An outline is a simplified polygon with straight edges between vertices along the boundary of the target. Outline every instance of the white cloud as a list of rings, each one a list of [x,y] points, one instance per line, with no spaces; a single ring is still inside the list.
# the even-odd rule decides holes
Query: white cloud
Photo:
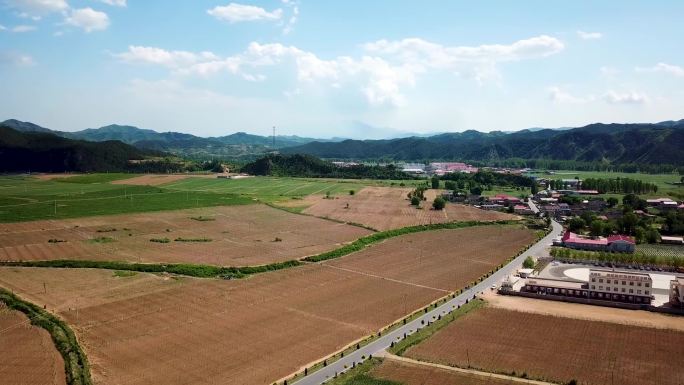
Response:
[[[581,39],[586,40],[595,40],[603,38],[603,34],[599,32],[587,32],[579,30],[578,29],[577,34]]]
[[[11,31],[15,33],[19,33],[30,32],[36,30],[36,28],[35,26],[25,25],[19,25],[12,28]]]
[[[6,30],[7,28],[2,25],[0,25],[0,32],[2,30]]]
[[[125,0],[99,0],[102,2],[109,5],[113,6],[122,7],[126,7],[127,5],[127,1]]]
[[[231,3],[226,6],[217,6],[211,9],[207,10],[208,14],[220,20],[232,23],[248,21],[271,20],[280,20],[282,16],[282,9],[276,9],[270,12],[260,7],[235,3]]]
[[[581,97],[575,96],[567,92],[556,86],[548,88],[549,93],[549,97],[553,102],[561,104],[581,104],[589,102],[594,100],[594,96],[585,97]]]
[[[287,35],[294,29],[294,25],[297,23],[299,15],[299,5],[297,1],[291,0],[281,0],[285,6],[290,8],[292,12],[288,20],[283,29],[283,34]]]
[[[103,30],[107,29],[110,23],[107,14],[103,12],[93,10],[92,8],[87,7],[85,8],[71,10],[70,14],[65,19],[65,23],[82,29],[86,32],[89,33],[93,31]]]
[[[617,92],[612,90],[607,92],[604,96],[604,100],[610,103],[615,104],[642,104],[647,103],[649,99],[645,94],[639,93],[635,91],[623,92]]]
[[[678,77],[684,77],[684,68],[680,66],[668,64],[666,63],[661,62],[651,67],[644,68],[642,67],[637,67],[634,69],[638,72],[657,72],[669,74]]]
[[[607,66],[601,66],[599,70],[601,74],[605,76],[610,77],[614,76],[620,73],[620,70],[616,68]]]
[[[160,48],[140,46],[129,46],[127,52],[113,55],[123,61],[131,63],[148,64],[160,65],[172,69],[186,68],[200,62],[206,63],[218,60],[217,56],[210,52],[204,52],[197,54],[186,51],[168,51]]]
[[[33,58],[29,55],[13,52],[0,52],[0,64],[10,65],[18,67],[28,67],[33,66],[36,64]]]
[[[66,0],[7,0],[6,4],[22,12],[21,14],[25,17],[32,17],[34,18],[51,13],[65,11],[69,9],[69,6]]]

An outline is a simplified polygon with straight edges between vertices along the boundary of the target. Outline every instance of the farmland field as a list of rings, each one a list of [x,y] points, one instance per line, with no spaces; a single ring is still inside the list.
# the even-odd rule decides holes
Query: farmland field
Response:
[[[0,260],[17,261],[70,259],[83,260],[209,264],[223,266],[242,266],[266,264],[300,258],[334,249],[345,243],[369,234],[368,230],[308,216],[297,215],[263,205],[248,205],[215,207],[140,214],[92,217],[73,219],[0,224]],[[181,240],[201,239],[206,242],[181,242]]]
[[[642,254],[648,256],[670,258],[674,257],[679,258],[684,258],[684,246],[680,245],[652,244],[640,244],[636,246],[636,253]]]
[[[516,252],[534,240],[534,233],[530,230],[515,226],[500,226],[495,225],[474,227],[452,230],[443,230],[405,235],[374,246],[340,259],[324,262],[324,265],[337,269],[362,272],[387,279],[399,279],[409,283],[449,291],[463,287],[480,277],[483,271],[493,270]]]
[[[461,367],[469,366],[493,372],[525,374],[531,378],[539,378],[565,383],[574,379],[583,384],[680,384],[684,382],[684,374],[681,370],[684,360],[680,353],[684,338],[684,333],[679,331],[641,327],[630,325],[565,318],[486,307],[469,313],[453,322],[422,343],[408,349],[405,355],[414,359]]]
[[[325,199],[320,196],[313,195],[304,199],[302,205],[311,205],[302,212],[321,217],[327,217],[347,222],[358,223],[379,230],[385,230],[424,224],[474,220],[485,221],[505,220],[520,218],[513,215],[497,212],[480,210],[476,208],[458,204],[448,204],[444,210],[440,211],[431,210],[431,204],[438,190],[426,190],[426,196],[427,200],[422,203],[422,210],[411,206],[406,194],[412,189],[383,187],[367,187],[353,195],[341,195],[332,199]]]
[[[392,359],[386,359],[378,366],[369,372],[371,376],[378,379],[392,381],[405,385],[509,385],[518,384],[513,381],[472,374],[461,373],[444,369],[417,364],[404,362]]]
[[[247,279],[230,281],[209,279],[174,278],[141,273],[128,276],[105,270],[80,269],[0,268],[0,285],[64,318],[72,326],[88,355],[96,383],[150,384],[213,383],[230,378],[232,383],[249,384],[271,383],[296,371],[308,364],[336,351],[445,295],[444,289],[414,283],[410,277],[389,279],[373,273],[373,264],[366,266],[352,260],[352,266],[359,270],[335,268],[325,264],[313,264],[253,276]],[[411,267],[410,271],[425,282],[434,282],[446,287],[456,288],[472,277],[479,276],[491,270],[491,265],[478,259],[452,254],[452,264],[462,266],[455,270],[451,282],[437,271],[432,263],[414,264],[409,254],[400,258]],[[405,238],[420,243],[419,236],[429,236],[422,244],[448,243],[449,238],[462,231],[470,235],[469,251],[474,255],[487,254],[490,244],[476,242],[477,235],[470,228],[396,237],[363,250],[360,254],[377,247],[401,248]],[[500,257],[515,253],[507,243],[499,246]],[[411,256],[424,261],[440,258],[439,253]],[[363,257],[368,260],[384,257],[372,253]],[[337,260],[342,262],[355,254]]]
[[[4,384],[29,385],[59,385],[66,384],[64,361],[56,349],[49,333],[40,327],[33,326],[23,313],[9,309],[0,302],[0,382]]]

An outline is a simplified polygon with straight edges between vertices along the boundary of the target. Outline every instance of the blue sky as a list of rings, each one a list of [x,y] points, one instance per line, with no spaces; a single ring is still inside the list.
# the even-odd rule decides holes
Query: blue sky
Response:
[[[63,0],[0,0],[0,119],[13,118],[31,121],[50,128],[70,131],[116,123],[164,131],[177,131],[203,135],[223,135],[238,131],[267,135],[275,124],[279,133],[321,137],[337,136],[370,138],[473,129],[484,131],[585,125],[594,122],[649,122],[684,118],[684,22],[684,2],[678,1],[409,1],[322,1],[290,0],[253,1]]]

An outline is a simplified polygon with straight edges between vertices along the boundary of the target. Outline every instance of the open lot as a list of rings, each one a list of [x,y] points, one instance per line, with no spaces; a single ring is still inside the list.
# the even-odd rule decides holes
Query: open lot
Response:
[[[463,287],[481,276],[483,272],[492,270],[525,246],[534,240],[534,232],[519,226],[508,226],[492,225],[450,230],[440,230],[406,235],[387,241],[340,259],[323,262],[332,268],[359,272],[388,279],[394,279],[447,291],[451,291]]]
[[[480,368],[488,371],[523,374],[533,378],[541,378],[564,383],[574,379],[583,384],[680,384],[684,382],[684,373],[681,369],[684,364],[681,347],[684,343],[684,333],[679,331],[641,327],[630,325],[556,317],[487,307],[470,313],[453,322],[422,343],[409,349],[405,354],[411,358],[455,366]]]
[[[296,259],[334,249],[345,243],[369,234],[369,230],[312,217],[294,214],[262,205],[241,205],[141,214],[91,217],[74,219],[0,224],[0,260],[51,260],[62,259],[210,264],[224,266],[242,266],[264,264]],[[205,242],[182,242],[175,239],[190,240],[205,240]]]
[[[356,259],[351,265],[360,270],[333,268],[326,264],[314,264],[256,275],[247,279],[230,281],[209,279],[175,278],[139,273],[129,277],[118,276],[112,271],[82,269],[0,268],[0,286],[13,290],[19,295],[60,315],[73,327],[88,355],[96,383],[149,384],[216,383],[229,378],[231,383],[248,384],[271,383],[381,328],[445,295],[444,289],[417,284],[408,276],[404,282],[394,269],[394,280],[373,273],[373,264],[363,266]],[[409,271],[426,282],[434,281],[443,287],[457,288],[472,277],[481,275],[491,269],[490,263],[452,253],[451,265],[463,265],[463,270],[453,270],[451,281],[441,275],[433,265],[426,263],[413,266]],[[365,261],[385,257],[378,254],[364,256],[365,251],[383,246],[397,251],[406,237],[416,243],[420,235],[429,237],[425,244],[445,243],[458,232],[469,234],[471,249],[472,254],[486,253],[489,247],[486,242],[478,242],[473,228],[407,235],[391,239],[358,253]],[[423,261],[440,258],[441,252],[412,256]],[[412,252],[399,257],[410,265]],[[509,251],[500,249],[501,259]],[[354,254],[338,260],[353,258]]]
[[[0,302],[0,382],[4,384],[21,385],[59,385],[66,384],[65,370],[63,359],[56,349],[48,332],[40,327],[33,326],[23,313],[9,309]]]
[[[145,175],[135,176],[131,178],[124,179],[111,182],[113,184],[140,185],[145,185],[156,186],[177,181],[182,180],[190,176],[189,175],[173,174],[143,174]],[[210,175],[206,176],[210,178]]]
[[[503,213],[481,210],[476,208],[458,204],[448,204],[444,210],[440,211],[431,210],[431,204],[437,194],[437,190],[426,190],[426,196],[427,200],[421,204],[422,209],[418,209],[410,205],[407,194],[412,189],[402,188],[380,187],[367,187],[353,195],[341,195],[332,199],[326,199],[322,196],[312,195],[304,199],[302,205],[311,205],[302,212],[321,217],[327,217],[343,221],[362,224],[378,230],[386,230],[415,225],[471,220],[488,221],[515,219],[520,217]]]
[[[666,314],[640,310],[631,310],[607,307],[538,299],[513,296],[501,295],[493,291],[487,291],[482,297],[492,307],[548,315],[587,320],[608,322],[647,327],[678,330],[684,332],[684,319]]]

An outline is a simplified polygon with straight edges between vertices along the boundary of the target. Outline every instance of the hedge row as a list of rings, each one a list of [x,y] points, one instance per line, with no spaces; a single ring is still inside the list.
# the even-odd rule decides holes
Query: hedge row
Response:
[[[29,319],[33,325],[40,327],[48,331],[51,336],[56,348],[63,358],[65,366],[66,383],[69,385],[91,385],[92,381],[90,376],[89,365],[86,356],[78,344],[78,342],[73,332],[63,321],[37,306],[21,299],[5,289],[0,288],[0,301],[5,303],[8,308],[24,313]]]
[[[486,225],[505,225],[517,223],[516,221],[498,221],[490,222],[468,221],[462,222],[453,222],[413,226],[379,232],[360,238],[353,242],[337,249],[327,252],[305,258],[304,261],[313,262],[317,262],[337,258],[362,250],[367,246],[387,239],[403,235],[420,232],[444,229],[454,229]]]
[[[115,270],[132,271],[152,273],[168,273],[203,278],[210,278],[219,277],[227,279],[236,278],[241,278],[245,276],[269,271],[273,271],[298,266],[302,264],[300,261],[294,260],[258,266],[236,267],[223,267],[207,265],[193,264],[155,264],[133,263],[113,261],[92,261],[70,260],[52,260],[50,261],[10,261],[0,262],[0,265],[8,266],[31,267],[68,268],[89,268]]]

